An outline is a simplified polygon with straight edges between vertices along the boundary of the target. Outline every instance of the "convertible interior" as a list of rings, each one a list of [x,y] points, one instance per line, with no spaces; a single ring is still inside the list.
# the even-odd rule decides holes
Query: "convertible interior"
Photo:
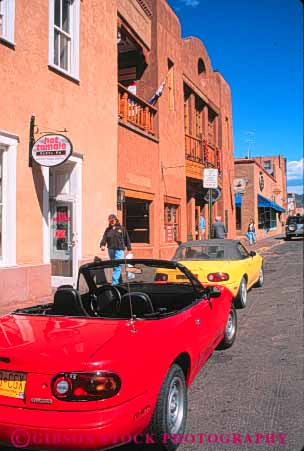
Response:
[[[161,285],[150,283],[142,284],[132,283],[130,292],[126,284],[122,284],[114,286],[107,284],[100,286],[93,291],[81,295],[75,288],[68,286],[63,286],[58,288],[54,295],[54,302],[51,304],[41,305],[20,309],[14,312],[19,314],[42,315],[53,316],[92,317],[127,319],[133,316],[140,318],[149,318],[154,319],[173,314],[186,308],[192,304],[198,298],[192,286],[179,284],[165,284]]]
[[[196,302],[198,298],[205,296],[208,290],[203,288],[197,280],[193,280],[193,276],[188,270],[177,263],[158,260],[133,260],[126,263],[109,261],[103,262],[95,262],[82,266],[79,271],[79,275],[76,289],[69,285],[59,286],[55,293],[53,303],[19,309],[13,312],[17,314],[58,316],[119,319],[128,319],[132,317],[150,319],[155,319],[174,314],[187,308]],[[120,283],[116,285],[111,284],[114,271],[119,271],[120,277]]]

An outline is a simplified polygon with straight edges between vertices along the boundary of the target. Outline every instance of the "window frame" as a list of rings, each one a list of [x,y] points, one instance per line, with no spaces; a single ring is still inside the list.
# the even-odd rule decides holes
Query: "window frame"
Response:
[[[277,211],[270,207],[258,207],[258,229],[275,230],[278,228],[278,224]]]
[[[0,36],[0,41],[2,40],[7,42],[13,45],[15,45],[14,39],[15,17],[15,0],[0,0],[1,7],[0,11],[2,11],[1,14],[3,18],[3,23],[2,21],[3,32]]]
[[[134,244],[138,244],[151,245],[151,210],[152,200],[150,199],[141,198],[137,197],[133,197],[130,195],[125,196],[125,200],[123,208],[123,224],[127,231],[129,235],[132,246]],[[147,204],[148,212],[148,222],[147,226],[149,227],[145,230],[147,230],[148,240],[146,241],[135,241],[133,237],[132,239],[132,233],[135,231],[127,227],[127,204],[128,200],[130,200],[138,202],[142,202]]]
[[[80,0],[70,0],[70,12],[69,16],[70,26],[70,32],[68,33],[55,24],[55,15],[54,11],[55,7],[55,0],[49,0],[49,66],[57,71],[62,73],[78,81],[79,81],[79,71],[80,49],[79,43],[80,39]],[[55,52],[54,48],[55,40],[55,31],[56,31],[70,39],[69,44],[68,69],[60,68],[60,43],[59,46],[59,53],[58,66],[55,62]],[[61,5],[63,0],[59,0]],[[62,11],[62,7],[60,7],[60,11]]]
[[[0,130],[0,150],[2,154],[2,214],[2,249],[0,259],[0,267],[16,266],[16,164],[17,148],[18,138]]]
[[[180,206],[181,205],[170,202],[165,202],[164,205],[164,242],[167,243],[172,243],[176,242],[180,240]],[[169,207],[173,207],[176,211],[176,222],[172,221],[174,216],[172,212],[171,216],[171,220],[169,222],[168,217],[168,209]],[[173,238],[172,240],[168,240],[168,226],[173,226]],[[176,226],[176,237],[174,237],[174,226]]]

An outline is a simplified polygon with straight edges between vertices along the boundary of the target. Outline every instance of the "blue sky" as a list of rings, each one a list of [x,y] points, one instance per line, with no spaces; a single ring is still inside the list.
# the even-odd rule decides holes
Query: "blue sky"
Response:
[[[249,149],[251,156],[283,154],[288,159],[288,189],[299,193],[303,193],[303,9],[301,0],[167,0],[181,21],[183,37],[192,35],[200,38],[206,47],[214,70],[219,70],[230,85],[232,92],[234,143],[235,157],[244,157]]]

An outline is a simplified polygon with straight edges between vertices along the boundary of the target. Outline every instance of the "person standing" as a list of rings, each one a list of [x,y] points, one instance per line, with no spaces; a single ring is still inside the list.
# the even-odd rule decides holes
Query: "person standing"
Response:
[[[199,238],[200,240],[204,240],[205,239],[206,223],[204,216],[203,218],[203,213],[201,210],[200,214],[199,223]]]
[[[255,244],[256,242],[256,237],[255,224],[253,219],[250,219],[250,221],[248,225],[247,236],[247,237],[249,241],[249,245]]]
[[[226,228],[223,222],[221,222],[221,217],[216,215],[215,222],[212,226],[212,232],[211,234],[212,238],[224,239],[227,233]]]
[[[130,255],[131,251],[131,244],[129,236],[125,227],[121,225],[116,215],[111,213],[108,217],[108,221],[109,225],[106,229],[100,242],[101,251],[105,251],[105,247],[107,244],[108,250],[109,258],[113,260],[123,259],[124,257],[125,247],[127,249]],[[118,285],[121,274],[121,266],[117,266],[113,268],[112,281],[112,285]]]

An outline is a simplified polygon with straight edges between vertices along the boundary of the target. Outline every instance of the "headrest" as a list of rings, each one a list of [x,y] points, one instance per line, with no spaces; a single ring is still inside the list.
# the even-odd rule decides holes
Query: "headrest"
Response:
[[[55,293],[54,298],[53,309],[52,307],[53,314],[69,316],[89,316],[83,307],[81,299],[79,294],[77,290],[71,287],[66,287],[62,286],[64,287],[59,287]]]

